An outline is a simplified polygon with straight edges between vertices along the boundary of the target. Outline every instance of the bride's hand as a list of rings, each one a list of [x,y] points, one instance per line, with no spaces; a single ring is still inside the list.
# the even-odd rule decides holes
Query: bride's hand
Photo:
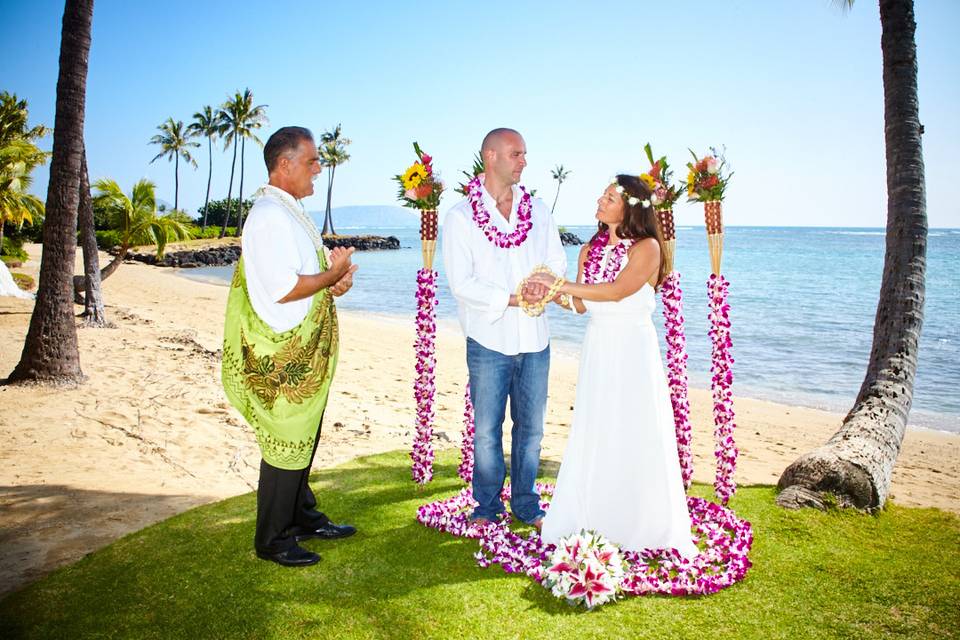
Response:
[[[549,289],[554,284],[556,277],[547,273],[539,272],[530,276],[527,282],[530,283],[535,283]]]

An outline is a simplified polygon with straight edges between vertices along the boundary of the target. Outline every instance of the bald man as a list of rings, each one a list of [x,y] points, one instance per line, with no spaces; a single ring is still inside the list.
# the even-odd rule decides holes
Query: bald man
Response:
[[[446,275],[458,307],[458,316],[467,344],[467,360],[475,423],[475,461],[472,490],[478,505],[470,518],[481,526],[498,520],[506,511],[500,497],[506,475],[502,436],[507,399],[511,406],[511,511],[516,519],[539,528],[544,515],[535,486],[544,426],[550,353],[547,317],[529,317],[520,309],[515,290],[537,265],[546,264],[555,274],[566,274],[566,258],[558,230],[546,205],[540,199],[532,198],[518,182],[527,163],[524,138],[514,129],[500,128],[488,132],[480,148],[485,172],[468,186],[468,197],[447,212],[443,227],[442,248]],[[539,284],[520,293],[530,303],[538,302],[546,292]]]

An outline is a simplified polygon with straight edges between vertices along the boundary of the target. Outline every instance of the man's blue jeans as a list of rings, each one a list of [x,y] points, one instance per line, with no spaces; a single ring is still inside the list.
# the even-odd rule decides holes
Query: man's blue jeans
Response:
[[[475,424],[473,496],[479,504],[471,517],[495,520],[505,509],[500,497],[505,478],[502,432],[506,403],[509,395],[513,426],[511,432],[511,510],[517,519],[529,524],[545,515],[539,504],[539,496],[535,489],[544,427],[550,355],[549,344],[543,351],[508,356],[484,347],[472,339],[467,338],[467,361]]]

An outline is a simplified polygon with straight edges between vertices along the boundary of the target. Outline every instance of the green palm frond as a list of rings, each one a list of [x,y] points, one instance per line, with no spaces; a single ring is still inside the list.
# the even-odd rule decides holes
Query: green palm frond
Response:
[[[155,186],[153,182],[143,179],[135,183],[129,195],[125,194],[117,182],[111,179],[99,179],[93,185],[97,192],[93,199],[94,210],[105,216],[111,229],[119,232],[121,246],[125,248],[140,245],[157,245],[157,258],[162,258],[165,247],[170,241],[190,239],[191,235],[188,227],[176,218],[157,216]]]
[[[196,168],[197,164],[190,152],[190,148],[199,147],[199,143],[192,140],[195,133],[181,121],[174,121],[172,117],[157,127],[161,133],[153,136],[150,140],[150,144],[160,145],[161,151],[150,162],[152,163],[158,159],[164,157],[171,161],[178,156]]]
[[[327,167],[335,167],[346,163],[351,158],[350,154],[346,151],[346,147],[352,143],[351,139],[347,138],[342,135],[342,126],[339,122],[332,130],[324,132],[320,138],[320,144],[318,148],[322,166]]]

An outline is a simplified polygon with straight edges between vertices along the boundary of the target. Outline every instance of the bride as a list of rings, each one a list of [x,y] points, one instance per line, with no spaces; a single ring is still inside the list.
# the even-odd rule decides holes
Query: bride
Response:
[[[580,252],[577,282],[565,282],[559,290],[563,304],[573,297],[572,306],[580,313],[591,311],[582,349],[573,422],[551,505],[543,522],[542,539],[550,544],[581,530],[594,530],[626,550],[673,548],[688,558],[696,555],[681,477],[672,409],[657,337],[651,316],[656,304],[655,289],[666,276],[661,256],[661,242],[649,190],[637,176],[617,175],[598,200],[598,232]],[[550,287],[556,278],[542,272],[529,280]]]

